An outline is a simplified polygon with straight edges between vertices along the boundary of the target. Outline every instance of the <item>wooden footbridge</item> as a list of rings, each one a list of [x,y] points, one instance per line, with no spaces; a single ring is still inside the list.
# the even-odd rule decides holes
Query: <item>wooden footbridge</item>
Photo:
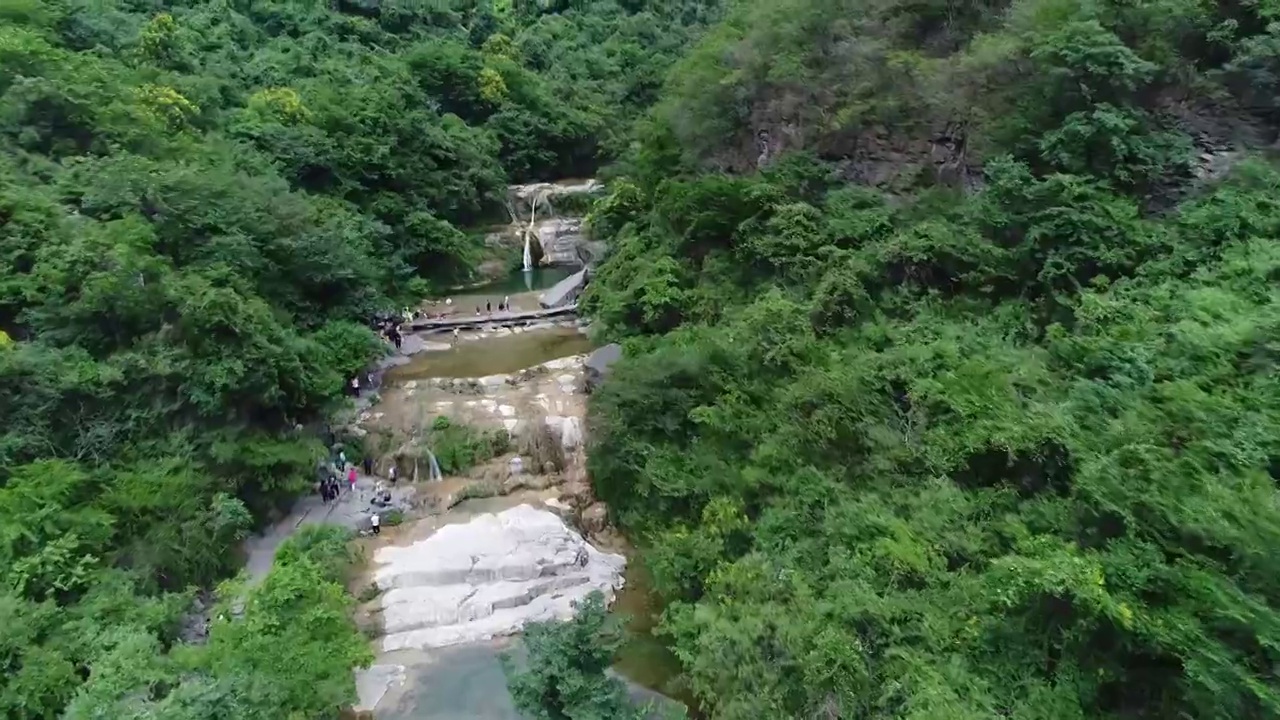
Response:
[[[565,306],[527,311],[501,312],[493,312],[477,314],[458,313],[445,318],[421,318],[405,324],[408,331],[426,333],[445,332],[455,330],[475,330],[494,329],[502,327],[522,327],[539,323],[568,319],[576,316],[577,303]]]

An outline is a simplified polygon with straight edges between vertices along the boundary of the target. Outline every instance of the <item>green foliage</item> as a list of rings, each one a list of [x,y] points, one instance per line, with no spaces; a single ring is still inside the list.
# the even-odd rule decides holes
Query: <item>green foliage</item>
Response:
[[[243,618],[216,622],[210,632],[209,646],[200,661],[215,677],[234,678],[249,707],[261,708],[255,715],[266,718],[270,708],[286,708],[298,717],[316,717],[335,712],[356,700],[352,669],[368,665],[373,656],[350,617],[355,602],[331,576],[334,569],[320,566],[304,553],[298,558],[274,568],[260,587],[253,589],[247,600]]]
[[[321,443],[309,433],[339,407],[347,380],[384,353],[384,344],[365,326],[371,315],[418,300],[424,290],[470,279],[484,248],[480,236],[462,231],[500,217],[507,182],[589,174],[626,146],[627,123],[654,99],[662,73],[712,16],[679,3],[595,4],[584,10],[421,3],[296,3],[288,1],[0,2],[0,402],[5,422],[0,431],[0,715],[17,718],[309,718],[330,716],[353,697],[349,669],[365,659],[340,584],[348,559],[340,533],[310,530],[283,547],[278,572],[249,593],[245,618],[216,622],[207,654],[179,647],[176,634],[192,587],[209,587],[235,570],[238,543],[310,485]],[[501,439],[451,429],[442,439],[441,464],[456,470],[504,451]]]
[[[607,614],[602,595],[597,590],[587,597],[570,622],[547,621],[526,625],[523,638],[528,651],[527,667],[521,670],[510,657],[502,658],[509,688],[519,711],[536,720],[555,720],[571,718],[582,720],[638,720],[647,714],[630,706],[623,682],[606,674],[625,638],[621,620]]]
[[[298,563],[308,563],[325,572],[328,581],[342,584],[346,580],[345,571],[355,563],[357,558],[350,543],[353,537],[352,532],[344,527],[335,525],[307,525],[282,543],[275,556],[275,566],[285,566]]]
[[[659,627],[682,663],[685,681],[709,718],[1272,717],[1280,712],[1274,679],[1280,599],[1272,548],[1280,537],[1274,486],[1280,474],[1280,354],[1273,339],[1280,322],[1277,168],[1263,159],[1238,164],[1224,182],[1189,184],[1190,140],[1170,118],[1165,91],[1265,96],[1267,24],[1248,10],[1164,4],[1088,5],[1032,0],[986,16],[967,7],[798,1],[740,4],[674,72],[665,98],[592,215],[592,228],[611,248],[582,302],[603,335],[628,347],[590,403],[588,461],[596,492],[640,543],[666,609]],[[967,153],[981,156],[984,182],[959,193],[947,187],[895,195],[839,184],[863,158],[842,144],[853,135],[868,155],[890,134],[897,165],[911,164],[911,132],[940,118],[965,124]],[[761,124],[807,154],[771,160],[760,173],[725,177],[721,168],[754,166]],[[1275,122],[1265,100],[1259,116],[1238,123]],[[1264,81],[1247,94],[1242,77]]]
[[[438,417],[434,422],[425,442],[435,456],[442,473],[446,475],[460,475],[475,466],[500,455],[508,451],[510,443],[509,434],[504,430],[481,430],[468,425],[446,422],[441,424]]]
[[[356,699],[352,668],[366,665],[372,659],[366,643],[349,616],[355,603],[340,584],[350,567],[349,531],[322,526],[305,530],[281,546],[279,561],[262,583],[252,588],[228,587],[232,602],[217,608],[207,645],[166,655],[144,626],[124,623],[101,636],[88,681],[75,690],[74,684],[66,688],[71,697],[64,716],[82,719],[116,717],[197,719],[228,716],[259,719],[332,716]],[[243,596],[243,609],[229,606]]]

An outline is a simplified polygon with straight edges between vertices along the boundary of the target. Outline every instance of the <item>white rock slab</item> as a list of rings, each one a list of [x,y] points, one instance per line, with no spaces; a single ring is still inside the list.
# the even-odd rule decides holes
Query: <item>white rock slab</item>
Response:
[[[375,664],[368,668],[355,671],[358,702],[354,708],[358,712],[372,711],[390,688],[404,684],[405,678],[405,669],[404,665]]]
[[[575,604],[597,589],[610,601],[623,583],[624,556],[597,551],[552,512],[524,505],[496,514],[481,515],[464,524],[446,525],[429,537],[408,547],[383,547],[375,554],[375,582],[386,591],[380,598],[384,626],[383,651],[436,648],[518,633],[527,622],[572,618]]]

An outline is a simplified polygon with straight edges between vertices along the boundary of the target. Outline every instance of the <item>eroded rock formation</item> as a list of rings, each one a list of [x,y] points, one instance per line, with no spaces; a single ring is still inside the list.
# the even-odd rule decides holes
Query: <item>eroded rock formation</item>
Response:
[[[484,514],[464,524],[446,525],[427,538],[406,547],[385,546],[375,553],[375,583],[385,591],[380,598],[384,632],[382,651],[438,648],[517,633],[527,622],[573,617],[573,604],[598,589],[610,600],[623,583],[625,557],[596,550],[552,512],[523,505],[495,514]]]

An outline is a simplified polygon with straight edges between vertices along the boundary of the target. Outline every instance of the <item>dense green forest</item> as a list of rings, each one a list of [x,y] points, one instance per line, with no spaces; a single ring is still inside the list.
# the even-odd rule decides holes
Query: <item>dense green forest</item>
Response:
[[[589,462],[596,489],[644,551],[667,605],[661,626],[685,668],[685,681],[711,719],[1256,719],[1280,717],[1280,177],[1266,150],[1279,128],[1280,8],[1271,2],[1064,0],[744,0],[677,65],[591,225],[612,247],[585,300],[606,336],[623,340],[627,356],[592,400]]]
[[[706,714],[719,720],[774,718],[1280,718],[1280,173],[1267,152],[1280,126],[1280,7],[1269,1],[1213,4],[1186,0],[737,0],[726,5],[692,0],[445,2],[229,0],[10,0],[0,3],[0,264],[0,713],[9,718],[324,719],[354,698],[349,669],[369,656],[348,615],[346,536],[326,529],[296,536],[260,584],[227,587],[204,646],[176,642],[193,593],[236,572],[236,544],[306,486],[321,448],[311,429],[337,407],[344,379],[383,351],[364,319],[470,275],[481,249],[467,229],[500,216],[505,183],[608,171],[611,192],[592,209],[591,230],[611,248],[584,301],[603,337],[624,340],[628,355],[592,401],[590,463],[596,489],[641,548],[667,605],[662,625]],[[566,661],[566,675],[598,670],[607,660],[597,649]],[[543,667],[515,684],[528,697],[561,676]],[[581,646],[549,633],[543,650]]]
[[[6,0],[0,3],[0,442],[0,716],[7,718],[324,718],[355,698],[350,668],[367,659],[341,581],[341,537],[300,538],[263,583],[226,592],[204,647],[175,645],[192,593],[236,572],[238,541],[309,484],[322,448],[313,431],[339,403],[345,379],[383,351],[366,318],[471,274],[481,248],[466,229],[500,215],[506,183],[589,174],[627,148],[630,121],[656,100],[668,67],[714,15],[714,3],[652,1],[538,3],[233,0]]]

